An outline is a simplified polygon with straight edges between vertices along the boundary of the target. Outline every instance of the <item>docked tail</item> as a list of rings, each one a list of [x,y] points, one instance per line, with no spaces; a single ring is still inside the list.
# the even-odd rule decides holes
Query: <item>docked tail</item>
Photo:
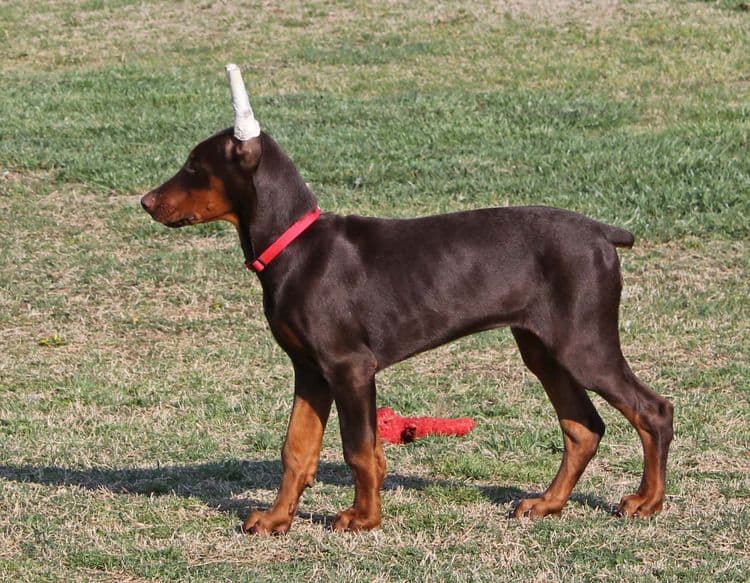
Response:
[[[603,225],[604,227],[603,231],[606,239],[612,244],[617,247],[624,247],[629,248],[633,246],[635,239],[634,235],[630,232],[621,228],[609,225]]]

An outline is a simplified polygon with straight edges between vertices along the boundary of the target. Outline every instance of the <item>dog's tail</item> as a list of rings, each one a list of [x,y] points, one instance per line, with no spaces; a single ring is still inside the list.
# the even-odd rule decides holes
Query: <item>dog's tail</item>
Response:
[[[609,225],[604,225],[604,229],[603,229],[605,237],[610,243],[617,247],[623,247],[630,248],[634,245],[635,238],[633,234],[625,229]]]

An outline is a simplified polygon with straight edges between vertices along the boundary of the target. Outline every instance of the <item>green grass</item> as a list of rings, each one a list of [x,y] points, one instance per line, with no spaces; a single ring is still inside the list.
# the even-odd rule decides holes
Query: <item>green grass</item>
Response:
[[[748,580],[750,511],[750,253],[750,85],[750,15],[742,2],[441,3],[344,4],[327,1],[297,4],[72,1],[0,4],[0,400],[0,580],[160,581],[289,580]],[[351,478],[343,462],[335,415],[326,434],[318,485],[305,494],[293,530],[286,538],[250,539],[235,529],[248,510],[270,504],[281,471],[278,457],[291,403],[291,368],[263,322],[260,288],[245,270],[233,230],[219,224],[175,231],[154,223],[138,208],[138,195],[172,175],[195,143],[229,124],[232,117],[222,67],[229,60],[242,64],[260,122],[291,155],[327,210],[405,216],[491,205],[542,203],[570,208],[635,230],[636,249],[621,253],[625,280],[621,325],[626,354],[641,377],[675,403],[677,417],[665,512],[655,519],[623,522],[609,515],[620,496],[634,491],[640,476],[640,445],[633,429],[600,399],[596,401],[608,426],[604,442],[559,520],[515,521],[505,518],[520,497],[543,489],[557,470],[562,443],[552,407],[523,365],[507,330],[474,336],[405,362],[381,374],[379,401],[404,414],[475,417],[478,427],[464,439],[436,438],[386,450],[390,470],[383,495],[385,521],[378,532],[351,536],[328,533],[329,518],[352,501]]]

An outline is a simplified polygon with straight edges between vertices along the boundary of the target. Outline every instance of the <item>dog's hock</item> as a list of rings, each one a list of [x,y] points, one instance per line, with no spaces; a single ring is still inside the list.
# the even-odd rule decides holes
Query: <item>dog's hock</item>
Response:
[[[234,135],[238,140],[245,141],[260,136],[260,127],[253,113],[239,67],[233,63],[226,66],[226,73],[230,85],[232,104],[235,114],[234,131]]]

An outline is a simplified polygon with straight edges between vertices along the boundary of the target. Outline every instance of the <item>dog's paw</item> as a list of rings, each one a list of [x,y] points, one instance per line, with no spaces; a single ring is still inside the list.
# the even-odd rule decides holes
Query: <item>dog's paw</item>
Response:
[[[287,533],[291,525],[292,520],[288,517],[276,515],[270,511],[266,512],[262,511],[256,511],[251,513],[241,526],[244,533],[255,535],[282,535]]]
[[[663,497],[651,497],[640,494],[634,494],[622,498],[619,505],[618,509],[615,514],[620,517],[646,517],[657,513],[661,511],[663,506]]]
[[[515,509],[513,513],[513,518],[538,518],[550,515],[560,515],[564,502],[562,504],[558,502],[547,500],[538,496],[538,498],[530,498],[522,500]]]
[[[352,507],[337,514],[332,524],[332,531],[339,532],[345,531],[349,532],[364,531],[374,529],[380,525],[380,516],[365,516],[358,512],[356,508]]]

